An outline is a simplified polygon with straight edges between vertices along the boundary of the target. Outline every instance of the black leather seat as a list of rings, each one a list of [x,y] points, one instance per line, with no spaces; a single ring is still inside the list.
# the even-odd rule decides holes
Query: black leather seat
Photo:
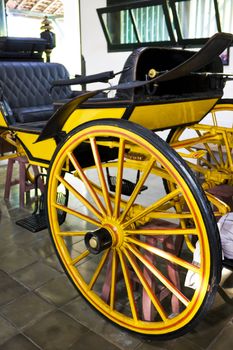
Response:
[[[9,113],[12,121],[23,123],[27,123],[48,120],[53,113],[53,101],[70,98],[73,96],[71,88],[67,86],[51,89],[52,82],[55,80],[64,79],[68,79],[69,75],[65,67],[61,64],[55,63],[33,62],[22,62],[0,61],[0,82],[1,94],[9,106]]]

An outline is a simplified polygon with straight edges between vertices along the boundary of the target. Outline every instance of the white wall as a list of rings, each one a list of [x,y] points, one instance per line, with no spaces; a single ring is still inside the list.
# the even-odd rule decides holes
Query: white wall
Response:
[[[76,74],[80,74],[81,70],[81,58],[80,31],[79,16],[80,18],[79,7],[79,0],[62,0],[64,8],[64,29],[63,36],[64,34],[63,47],[63,62],[72,77]]]
[[[80,0],[81,14],[81,26],[82,48],[82,53],[85,59],[86,63],[86,74],[92,74],[104,71],[113,70],[116,72],[122,70],[125,61],[129,54],[128,52],[107,53],[107,44],[101,26],[96,10],[97,8],[106,7],[106,0]]]
[[[27,16],[23,16],[15,15],[9,12],[7,18],[8,36],[13,37],[31,37],[40,38],[41,27],[43,18],[42,17],[36,18],[31,18]],[[56,46],[53,50],[51,54],[51,62],[57,62],[62,63],[66,65],[67,61],[66,57],[67,57],[64,47],[65,37],[64,38],[65,33],[64,20],[62,19],[57,19],[51,23],[52,27],[52,32],[54,32],[56,36]],[[30,27],[30,32],[29,30]]]
[[[232,98],[233,100],[233,81],[228,81],[226,84],[224,91],[224,98]],[[229,74],[233,74],[233,47],[231,47],[230,50],[230,58],[229,65],[224,66],[224,72]]]

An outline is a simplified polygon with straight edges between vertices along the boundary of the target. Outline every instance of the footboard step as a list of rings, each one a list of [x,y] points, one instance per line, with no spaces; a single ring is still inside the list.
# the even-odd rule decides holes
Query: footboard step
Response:
[[[16,224],[32,232],[38,232],[47,228],[48,227],[46,217],[44,213],[44,215],[40,214],[34,214],[30,216],[16,221]]]
[[[122,195],[131,196],[137,184],[125,179],[122,179],[122,183],[121,192]],[[112,192],[116,192],[116,181],[117,181],[115,176],[111,176],[108,178],[109,190]],[[139,193],[146,190],[147,188],[148,187],[144,185],[142,186],[141,187]]]

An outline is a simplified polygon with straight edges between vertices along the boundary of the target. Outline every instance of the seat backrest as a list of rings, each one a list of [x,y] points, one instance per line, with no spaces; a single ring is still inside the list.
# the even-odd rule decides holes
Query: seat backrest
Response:
[[[42,56],[46,49],[48,44],[47,40],[40,38],[16,37],[0,36],[0,61],[20,61],[18,60],[26,61],[39,61],[43,62]]]
[[[65,67],[61,64],[55,63],[33,62],[10,62],[2,61],[0,64],[0,88],[3,95],[12,109],[16,108],[36,106],[52,104],[53,100],[66,98],[70,93],[70,87],[64,87],[57,89],[53,89],[52,94],[50,92],[52,81],[62,79],[68,79],[69,75]]]
[[[148,79],[148,72],[152,69],[160,73],[172,70],[173,69],[192,57],[196,53],[191,51],[171,48],[148,47],[144,48],[139,48],[133,51],[127,59],[122,74],[118,83],[124,83],[136,80],[143,81]],[[154,95],[158,96],[164,96],[179,95],[191,93],[197,93],[210,90],[210,88],[208,80],[196,75],[189,75],[184,77],[170,81],[159,83]],[[138,89],[120,90],[116,92],[116,97],[120,99],[134,100],[137,99],[144,99],[148,97],[145,88],[136,88]],[[211,63],[203,67],[200,71],[215,72],[222,72],[222,64],[219,58],[214,57]]]

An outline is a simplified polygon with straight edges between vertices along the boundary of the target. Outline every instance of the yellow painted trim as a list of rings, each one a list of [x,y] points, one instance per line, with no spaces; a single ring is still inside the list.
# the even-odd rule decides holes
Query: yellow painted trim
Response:
[[[69,132],[76,127],[87,122],[95,120],[107,118],[116,119],[121,119],[123,116],[125,112],[126,108],[93,108],[89,109],[76,109],[68,119],[64,125],[62,130],[68,133]]]
[[[217,102],[217,98],[215,99],[188,101],[153,105],[141,106],[136,106],[129,120],[133,122],[137,123],[147,128],[152,130],[169,128],[183,124],[187,124],[199,122],[206,114],[215,104]]]
[[[25,149],[28,149],[31,154],[33,158],[37,158],[42,159],[48,161],[50,161],[54,152],[56,148],[56,143],[54,139],[50,139],[36,143],[34,142],[38,139],[38,134],[35,134],[23,132],[17,132],[17,136],[20,141],[21,141],[22,145]]]
[[[1,112],[0,110],[0,126],[4,127],[8,127],[8,124],[7,124],[5,119],[2,113]]]

